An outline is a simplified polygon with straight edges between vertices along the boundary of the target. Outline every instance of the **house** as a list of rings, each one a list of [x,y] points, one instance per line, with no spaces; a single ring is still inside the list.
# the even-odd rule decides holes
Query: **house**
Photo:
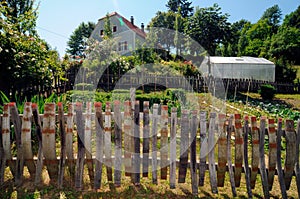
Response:
[[[138,44],[141,44],[145,42],[146,36],[143,23],[141,24],[141,28],[137,27],[134,23],[134,18],[135,17],[131,16],[130,21],[116,12],[112,12],[114,13],[108,14],[111,25],[113,36],[115,38],[117,38],[117,49],[116,49],[119,53],[123,55],[130,54],[130,53],[138,48]],[[104,27],[106,16],[104,16],[98,20],[98,22],[92,35],[92,38],[102,41],[103,40],[104,32]]]
[[[206,57],[204,63],[200,67],[201,72],[205,76],[211,75],[211,76],[220,78],[237,79],[249,79],[266,81],[271,82],[275,82],[275,64],[272,62],[264,58],[246,57],[224,57],[212,56],[210,57]]]

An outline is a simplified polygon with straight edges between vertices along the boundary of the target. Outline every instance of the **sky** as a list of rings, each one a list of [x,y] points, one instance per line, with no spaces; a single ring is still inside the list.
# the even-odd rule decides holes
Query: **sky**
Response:
[[[37,0],[39,3],[39,14],[37,22],[37,29],[40,36],[50,44],[52,48],[58,50],[60,56],[63,56],[67,47],[67,41],[74,30],[83,22],[92,22],[97,23],[98,19],[110,13],[115,11],[130,20],[130,16],[134,16],[135,22],[139,27],[141,23],[148,24],[158,11],[166,11],[167,9],[165,5],[168,0],[83,0]],[[209,7],[216,3],[221,7],[221,12],[230,14],[228,21],[232,23],[241,19],[246,19],[253,23],[257,22],[267,8],[277,4],[281,9],[283,17],[295,10],[300,4],[300,0],[194,0],[190,0],[193,6],[205,7]]]

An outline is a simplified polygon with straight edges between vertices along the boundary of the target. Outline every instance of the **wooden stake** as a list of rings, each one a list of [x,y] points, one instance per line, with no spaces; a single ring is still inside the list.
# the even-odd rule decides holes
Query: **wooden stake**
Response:
[[[252,145],[251,169],[251,174],[250,181],[252,190],[253,189],[255,188],[257,174],[258,174],[259,156],[259,130],[257,126],[257,121],[255,116],[251,117],[251,125]]]
[[[121,186],[121,182],[122,164],[122,124],[120,108],[120,101],[114,101],[114,117],[115,125],[114,123],[115,135],[115,162],[114,179],[114,183],[116,187],[120,187]]]
[[[148,177],[149,163],[149,152],[150,140],[149,138],[150,134],[150,130],[149,123],[150,125],[149,110],[149,102],[147,101],[145,101],[143,105],[144,105],[143,116],[143,177]]]
[[[207,131],[207,121],[206,116],[207,118],[207,113],[202,111],[203,112],[200,112],[200,150],[200,158],[199,177],[199,186],[204,186],[205,175],[206,167],[206,161],[208,152],[208,148]]]
[[[162,123],[161,130],[161,147],[160,151],[161,157],[161,179],[165,180],[167,179],[168,167],[167,169],[168,161],[168,106],[166,105],[162,105],[161,108],[161,125]]]
[[[192,190],[192,194],[196,196],[198,195],[198,185],[197,170],[196,151],[196,140],[198,124],[198,120],[197,116],[198,112],[195,110],[193,111],[192,112],[191,128],[190,135],[191,142],[190,161],[190,166],[191,178]]]
[[[157,184],[157,141],[158,117],[158,104],[154,104],[153,106],[152,123],[152,158],[152,180],[153,184]]]
[[[170,177],[169,175],[170,183],[170,189],[175,189],[176,185],[175,186],[176,180],[176,138],[177,114],[177,108],[175,108],[173,107],[171,111],[171,118],[170,135]]]
[[[187,171],[188,164],[188,160],[189,142],[189,111],[187,110],[182,110],[181,117],[181,123],[180,128],[181,126],[180,145],[180,155],[179,166],[178,183],[185,183]]]
[[[63,105],[60,101],[60,103],[58,103],[58,116],[60,133],[61,147],[61,153],[59,162],[58,175],[58,184],[59,188],[62,188],[63,186],[63,181],[65,165],[66,153],[66,138],[65,125],[64,112]]]
[[[96,154],[95,169],[94,188],[96,190],[100,188],[101,186],[102,176],[103,156],[103,151],[104,137],[103,133],[104,129],[102,111],[102,105],[99,101],[94,104],[95,108],[95,113],[96,133]]]

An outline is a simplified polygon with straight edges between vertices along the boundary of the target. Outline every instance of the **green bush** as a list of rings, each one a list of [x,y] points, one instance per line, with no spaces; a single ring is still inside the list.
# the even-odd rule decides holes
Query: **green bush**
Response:
[[[269,84],[266,84],[262,85],[260,89],[258,91],[261,96],[262,99],[265,100],[272,100],[274,98],[276,91],[275,87]]]
[[[90,91],[94,89],[94,85],[93,84],[83,83],[79,83],[75,85],[75,90],[81,90],[79,91],[85,90],[89,90]]]

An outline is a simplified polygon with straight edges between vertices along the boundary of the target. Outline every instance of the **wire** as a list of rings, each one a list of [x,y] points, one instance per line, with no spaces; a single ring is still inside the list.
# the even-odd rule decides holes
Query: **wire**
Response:
[[[68,40],[68,37],[59,33],[54,32],[50,30],[37,26],[36,27],[42,30],[50,33],[63,38],[67,38]]]

